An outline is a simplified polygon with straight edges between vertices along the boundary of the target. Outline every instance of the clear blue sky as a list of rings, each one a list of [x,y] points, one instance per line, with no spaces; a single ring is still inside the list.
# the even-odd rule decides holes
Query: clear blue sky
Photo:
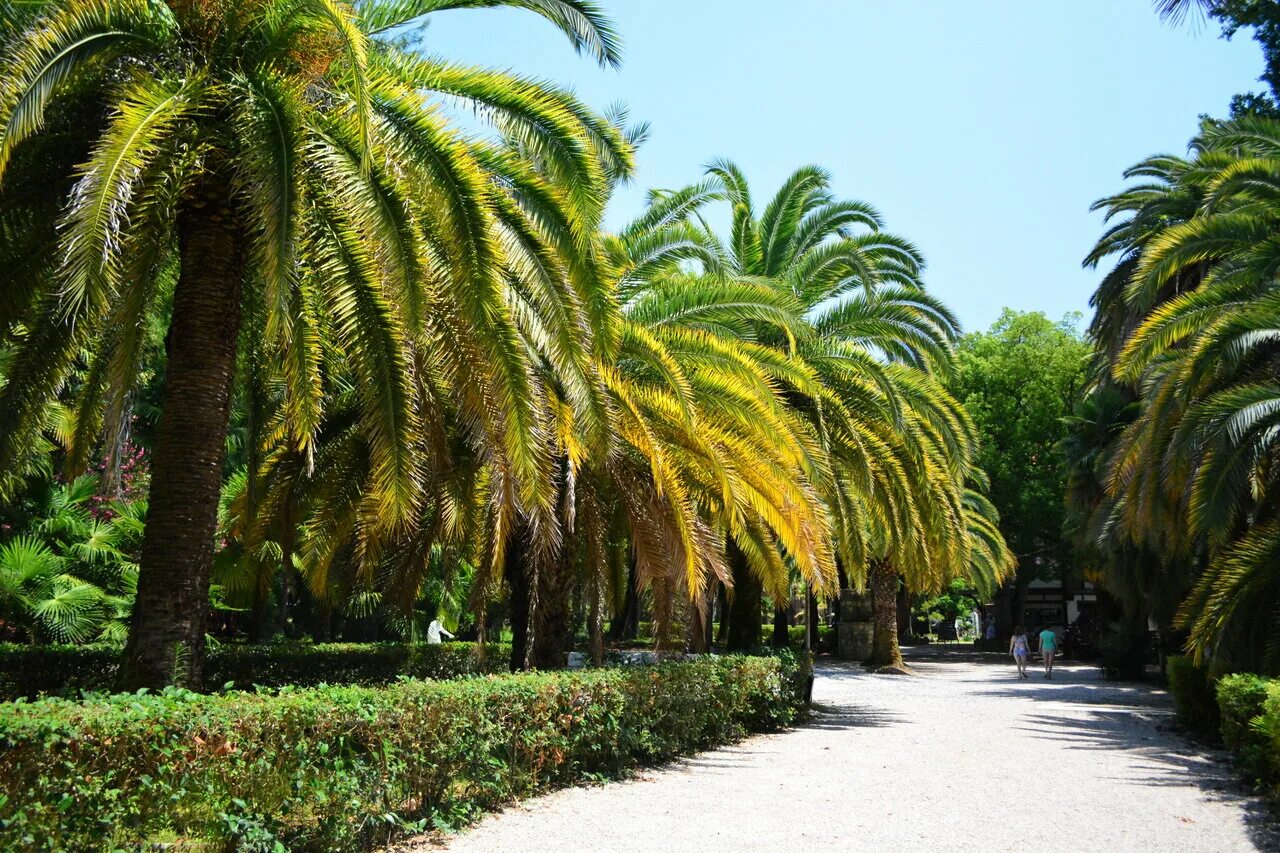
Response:
[[[603,70],[574,52],[552,27],[528,12],[483,10],[440,13],[425,35],[423,49],[455,59],[512,69],[567,84],[594,107],[625,101],[636,118],[652,122],[651,140],[639,151],[637,180],[614,199],[608,221],[623,223],[641,208],[645,188],[682,186],[699,178],[706,161],[722,155],[742,165],[762,201],[794,167],[817,162],[833,173],[836,193],[872,202],[885,216],[886,227],[915,241],[928,257],[927,283],[956,310],[966,329],[986,328],[1006,305],[1060,317],[1068,311],[1085,311],[1097,275],[1081,269],[1080,260],[1101,231],[1101,219],[1087,210],[1091,202],[1120,188],[1122,169],[1152,152],[1183,152],[1201,113],[1225,115],[1231,94],[1261,85],[1261,52],[1246,34],[1224,43],[1213,25],[1173,27],[1160,21],[1147,0],[877,0],[602,0],[625,40],[624,64],[619,71]]]

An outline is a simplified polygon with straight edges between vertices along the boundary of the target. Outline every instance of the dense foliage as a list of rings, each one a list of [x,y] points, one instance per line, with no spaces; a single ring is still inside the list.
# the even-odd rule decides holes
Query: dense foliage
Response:
[[[1232,752],[1245,778],[1260,786],[1273,802],[1280,802],[1280,681],[1246,673],[1231,674],[1219,678],[1187,657],[1170,658],[1170,689],[1173,694],[1180,722],[1202,735],[1220,740]]]
[[[1224,744],[1237,755],[1246,771],[1258,778],[1270,773],[1280,780],[1280,765],[1273,757],[1277,748],[1274,735],[1280,732],[1280,727],[1275,720],[1265,725],[1259,725],[1257,721],[1264,719],[1269,707],[1273,714],[1279,709],[1270,698],[1276,691],[1273,681],[1249,674],[1232,674],[1224,677],[1216,683],[1221,738]]]
[[[620,111],[600,115],[554,84],[450,62],[424,51],[431,14],[468,3],[427,0],[218,0],[40,0],[0,16],[0,266],[13,271],[0,303],[0,497],[7,511],[92,469],[102,472],[95,500],[120,491],[132,465],[145,474],[131,514],[140,536],[119,549],[111,582],[36,551],[30,517],[0,533],[0,546],[32,556],[0,576],[0,620],[17,639],[125,640],[119,686],[199,685],[213,676],[205,636],[416,638],[437,615],[483,635],[509,620],[514,667],[561,667],[579,628],[602,661],[606,619],[647,607],[663,644],[705,648],[715,598],[732,601],[729,648],[757,644],[762,591],[783,606],[794,588],[830,596],[839,583],[878,590],[879,658],[898,659],[888,603],[899,583],[928,594],[963,576],[985,591],[1001,583],[1013,564],[976,462],[977,435],[949,387],[958,330],[951,313],[924,289],[922,254],[864,202],[836,197],[822,167],[800,167],[762,207],[738,166],[717,159],[699,184],[651,194],[645,210],[615,234],[601,230],[602,211],[646,134]],[[540,16],[602,64],[619,62],[619,36],[590,0],[498,0]],[[725,235],[708,226],[707,209],[724,206],[731,226]],[[452,121],[461,105],[488,126],[480,133]]]
[[[209,650],[207,684],[212,688],[252,690],[255,686],[270,687],[356,684],[373,685],[389,683],[403,677],[422,679],[447,679],[473,674],[507,672],[511,646],[495,642],[482,647],[470,643],[408,644],[388,643],[358,643],[250,645],[222,645]],[[83,691],[109,691],[114,686],[119,662],[119,647],[99,645],[30,645],[0,644],[0,699],[35,698],[48,694],[76,697]]]
[[[335,560],[350,561],[366,587],[386,552],[418,565],[440,527],[463,528],[486,491],[475,484],[476,465],[447,463],[450,441],[483,450],[490,477],[502,477],[506,508],[548,506],[549,469],[532,359],[546,354],[575,405],[591,405],[581,374],[592,353],[610,351],[610,300],[589,247],[610,181],[629,172],[631,150],[621,130],[554,86],[416,54],[412,34],[429,13],[453,4],[424,2],[172,2],[71,0],[25,4],[0,21],[0,180],[4,265],[11,272],[0,311],[0,333],[10,348],[0,401],[0,459],[7,489],[15,489],[51,428],[70,474],[120,443],[155,328],[164,330],[164,390],[150,458],[150,500],[122,682],[200,681],[203,665],[208,593],[230,421],[242,423],[247,486],[237,508],[248,558],[291,568],[295,544],[326,572]],[[521,6],[543,16],[602,62],[617,62],[617,39],[591,3],[557,0]],[[294,483],[299,498],[325,499],[325,524],[295,506],[285,544],[256,530],[281,524],[277,505],[261,506],[256,479],[297,459],[308,483]],[[502,133],[498,143],[461,134],[436,103],[470,103]],[[532,312],[521,329],[515,304],[527,299]],[[540,338],[529,353],[521,332]]]
[[[6,849],[108,849],[157,843],[210,844],[246,850],[347,849],[387,838],[399,830],[457,826],[484,810],[546,788],[607,776],[788,723],[799,713],[795,684],[802,683],[808,666],[787,658],[721,658],[574,674],[525,674],[442,682],[411,681],[381,688],[339,687],[285,690],[274,693],[203,696],[172,688],[159,695],[122,695],[77,703],[53,700],[11,706],[0,718],[0,843]]]
[[[1055,323],[1038,312],[1021,313],[1007,309],[989,331],[969,333],[960,343],[954,391],[971,415],[980,438],[977,462],[991,481],[987,494],[999,513],[1001,532],[1018,559],[1017,583],[1059,577],[1067,563],[1063,499],[1066,474],[1058,444],[1066,435],[1065,421],[1084,383],[1089,347],[1076,328],[1074,316]]]
[[[1098,204],[1114,223],[1087,260],[1094,265],[1111,256],[1117,260],[1094,296],[1097,312],[1090,331],[1096,345],[1095,382],[1075,427],[1073,447],[1080,460],[1071,497],[1081,517],[1082,554],[1108,587],[1134,608],[1186,633],[1188,650],[1200,661],[1212,657],[1218,669],[1280,670],[1280,618],[1274,605],[1280,592],[1280,522],[1276,417],[1280,360],[1275,334],[1276,277],[1274,234],[1280,219],[1280,122],[1254,117],[1222,123],[1206,121],[1188,157],[1154,156],[1129,171],[1141,183]]]

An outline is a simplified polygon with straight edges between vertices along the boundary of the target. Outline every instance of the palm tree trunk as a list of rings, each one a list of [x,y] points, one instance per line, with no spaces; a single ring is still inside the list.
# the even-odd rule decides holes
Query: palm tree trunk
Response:
[[[704,591],[688,604],[689,612],[686,637],[686,647],[689,652],[695,654],[704,654],[710,652],[712,643],[714,606],[716,594],[714,589]]]
[[[907,674],[908,670],[904,665],[898,641],[897,624],[897,600],[898,578],[889,559],[873,560],[870,569],[870,582],[872,598],[874,634],[872,652],[865,665],[883,672]]]
[[[818,623],[820,618],[817,597],[812,588],[806,588],[806,630],[808,634],[808,644],[809,648],[816,651],[819,645]]]
[[[716,596],[719,621],[716,632],[715,643],[724,647],[727,640],[727,633],[730,621],[729,607],[726,586],[722,583],[718,583]]]
[[[896,601],[896,609],[897,627],[899,638],[910,633],[911,597],[905,584],[898,589]]]
[[[538,573],[538,599],[534,617],[537,621],[531,653],[531,665],[537,669],[564,669],[567,665],[567,656],[573,645],[574,624],[572,596],[577,574],[566,556],[549,565],[543,566]]]
[[[609,634],[611,640],[615,642],[623,640],[634,640],[638,633],[640,600],[634,554],[632,550],[628,559],[627,577],[624,598],[622,609],[611,622]]]
[[[783,648],[787,646],[789,641],[789,611],[786,607],[780,606],[775,607],[773,628],[772,645],[776,648]]]
[[[596,666],[603,665],[604,653],[603,609],[602,604],[603,595],[600,571],[594,571],[588,583],[590,598],[588,609],[588,617],[589,645],[592,663]]]
[[[251,643],[259,643],[264,641],[270,633],[269,615],[269,589],[264,589],[262,583],[255,583],[249,624],[247,633]]]
[[[529,565],[523,525],[517,524],[514,529],[510,532],[504,556],[504,576],[509,589],[509,606],[512,629],[512,655],[510,665],[513,671],[524,670],[528,664],[528,634],[530,610],[530,589],[531,569]]]
[[[727,650],[732,651],[744,651],[759,647],[761,639],[761,617],[762,585],[750,570],[745,554],[730,540],[727,546],[727,552],[733,584],[730,600],[730,623],[727,640]]]
[[[231,209],[229,184],[210,177],[199,195],[184,206],[178,218],[181,269],[173,298],[173,316],[167,338],[168,359],[162,412],[151,461],[151,488],[132,623],[118,678],[120,688],[159,687],[172,683],[199,689],[203,675],[208,596],[240,320],[240,293],[244,267],[241,236]]]

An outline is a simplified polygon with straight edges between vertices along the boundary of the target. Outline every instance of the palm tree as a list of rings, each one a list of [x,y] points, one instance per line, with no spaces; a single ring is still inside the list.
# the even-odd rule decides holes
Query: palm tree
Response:
[[[823,450],[829,476],[820,482],[837,554],[856,585],[870,581],[878,630],[872,664],[900,667],[895,616],[899,575],[914,589],[928,592],[964,570],[963,484],[971,464],[973,431],[966,414],[937,378],[948,375],[957,328],[953,316],[921,286],[922,258],[910,242],[881,230],[880,216],[867,203],[834,199],[827,174],[815,166],[793,172],[757,218],[746,178],[734,164],[722,161],[713,164],[709,172],[732,207],[731,241],[725,252],[736,274],[766,279],[797,299],[813,333],[791,341],[769,336],[772,346],[790,350],[816,373],[816,394],[791,393],[791,404],[806,417]]]
[[[1182,21],[1187,15],[1206,15],[1211,13],[1219,6],[1220,0],[1154,0],[1154,6],[1161,17],[1171,20],[1177,23]]]
[[[709,168],[709,181],[676,192],[656,194],[650,210],[629,233],[639,282],[660,269],[673,281],[663,286],[686,301],[679,316],[755,350],[764,346],[803,371],[774,376],[811,460],[809,478],[826,511],[827,537],[857,584],[865,582],[868,563],[884,568],[880,586],[897,590],[898,564],[922,590],[949,579],[957,542],[963,542],[963,483],[973,437],[967,417],[934,376],[948,371],[956,326],[948,311],[919,286],[920,254],[906,241],[880,231],[880,218],[868,204],[833,199],[827,174],[814,166],[797,170],[757,218],[746,178],[734,164],[720,160]],[[728,552],[733,600],[729,647],[748,647],[758,643],[761,582],[785,576],[743,558],[730,541]],[[706,294],[675,274],[689,262],[740,289],[729,306],[713,300],[704,316],[699,301]],[[731,204],[730,241],[722,242],[704,225],[701,208],[720,200]],[[896,632],[886,636],[886,657],[896,658]],[[784,584],[769,583],[776,601],[787,595]],[[805,321],[776,322],[778,311]],[[635,285],[623,279],[624,299]]]
[[[567,593],[574,579],[584,581],[594,649],[600,649],[605,599],[618,599],[629,585],[652,591],[659,639],[667,640],[671,623],[686,622],[695,648],[705,643],[706,613],[717,582],[728,580],[728,565],[745,562],[778,596],[789,583],[791,565],[817,586],[830,583],[835,571],[825,535],[825,515],[812,484],[814,452],[809,438],[780,395],[781,383],[807,388],[813,378],[801,363],[751,341],[744,333],[753,326],[775,328],[788,337],[803,332],[794,298],[760,282],[727,277],[713,241],[683,218],[708,195],[697,187],[670,194],[656,193],[645,213],[619,233],[602,238],[602,248],[620,304],[613,352],[594,365],[603,392],[608,427],[602,434],[582,423],[554,369],[543,372],[554,429],[551,454],[560,464],[557,528],[563,540],[539,558],[523,542],[507,551],[506,574],[515,594],[531,584],[539,611],[523,661],[542,667],[562,659]],[[517,595],[514,603],[518,658],[527,634],[520,616],[529,602]],[[686,261],[700,261],[698,273],[683,266]],[[608,543],[625,542],[624,555]]]
[[[1112,486],[1122,442],[1133,438],[1142,390],[1137,383],[1119,380],[1112,374],[1132,334],[1153,312],[1172,299],[1200,287],[1207,269],[1200,263],[1180,270],[1159,287],[1134,289],[1133,276],[1149,248],[1160,243],[1168,227],[1194,219],[1205,200],[1203,166],[1222,155],[1200,150],[1195,161],[1167,154],[1150,157],[1124,172],[1126,178],[1140,180],[1122,192],[1095,202],[1091,209],[1105,212],[1108,228],[1083,263],[1094,269],[1110,256],[1116,259],[1091,298],[1095,313],[1087,332],[1094,345],[1089,394],[1080,405],[1064,448],[1069,468],[1067,497],[1079,556],[1087,572],[1123,604],[1129,617],[1140,623],[1152,617],[1165,633],[1172,632],[1175,613],[1189,587],[1194,561],[1184,548],[1169,547],[1169,536],[1186,531],[1176,520],[1179,495],[1165,489],[1153,467],[1128,468],[1131,502]],[[1146,429],[1160,431],[1166,425],[1148,419]]]
[[[1185,589],[1194,573],[1200,574],[1176,621],[1190,633],[1187,647],[1199,657],[1213,656],[1222,665],[1275,669],[1280,663],[1275,639],[1280,633],[1271,611],[1278,587],[1273,558],[1277,515],[1275,411],[1280,408],[1275,379],[1280,362],[1274,331],[1278,319],[1274,231],[1280,224],[1280,124],[1267,119],[1248,118],[1221,124],[1205,123],[1193,147],[1194,158],[1177,176],[1183,193],[1200,200],[1189,216],[1165,220],[1133,255],[1121,307],[1140,316],[1110,365],[1115,379],[1140,390],[1140,412],[1115,441],[1106,498],[1113,526],[1124,534],[1118,546],[1148,550],[1160,558],[1160,586]]]
[[[141,501],[119,501],[94,509],[100,483],[95,475],[85,475],[70,483],[49,483],[22,527],[23,532],[0,545],[0,610],[8,627],[24,632],[29,639],[77,643],[97,640],[121,642],[124,624],[131,609],[137,574],[136,559],[142,536],[145,503]]]
[[[554,188],[548,220],[565,224],[561,244],[585,246],[603,200],[607,173],[628,168],[629,148],[613,127],[562,91],[511,75],[417,57],[398,38],[441,9],[475,4],[434,0],[375,0],[354,8],[331,0],[201,3],[122,0],[63,0],[40,4],[37,16],[6,22],[2,50],[7,74],[0,86],[0,187],[20,197],[57,196],[58,204],[30,201],[6,228],[22,237],[7,251],[17,273],[3,303],[0,328],[22,340],[0,402],[0,467],[9,467],[32,442],[80,347],[92,344],[95,355],[82,395],[70,460],[82,465],[104,423],[121,418],[137,358],[142,317],[169,310],[164,404],[152,458],[152,490],[134,619],[120,675],[123,687],[200,681],[209,583],[226,433],[239,352],[249,352],[284,383],[282,431],[299,454],[311,455],[324,411],[327,356],[336,348],[358,388],[360,428],[370,447],[369,523],[393,530],[412,516],[422,496],[411,453],[420,413],[412,406],[415,369],[447,365],[504,404],[495,427],[516,479],[529,489],[540,473],[527,409],[528,377],[503,295],[499,223],[521,152],[537,157]],[[602,63],[618,61],[617,38],[593,5],[583,0],[513,3],[541,14]],[[432,96],[475,105],[518,149],[471,139],[451,128]],[[487,398],[474,394],[463,403],[475,418]]]

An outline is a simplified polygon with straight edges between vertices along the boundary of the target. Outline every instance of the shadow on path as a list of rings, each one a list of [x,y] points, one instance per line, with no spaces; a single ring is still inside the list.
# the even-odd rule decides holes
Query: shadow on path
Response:
[[[1116,686],[1085,680],[1073,683],[1061,678],[1056,678],[1052,681],[1036,684],[1024,682],[978,689],[976,693],[985,697],[1028,699],[1039,702],[1060,703],[1093,707],[1115,707],[1138,708],[1166,717],[1171,717],[1173,713],[1166,693],[1151,688],[1136,686]]]
[[[1036,737],[1054,740],[1069,749],[1127,751],[1139,757],[1150,772],[1125,777],[1121,780],[1146,787],[1196,785],[1208,799],[1230,802],[1239,808],[1251,840],[1260,850],[1280,850],[1280,832],[1271,809],[1251,792],[1238,775],[1228,754],[1193,744],[1182,736],[1166,730],[1159,722],[1171,720],[1171,713],[1150,709],[1105,708],[1094,705],[1085,717],[1068,717],[1046,714],[1028,715],[1029,725],[1022,728]],[[1132,722],[1135,716],[1147,718],[1152,725],[1135,730]]]
[[[1034,737],[1055,742],[1063,748],[1129,753],[1133,756],[1132,771],[1117,781],[1148,787],[1196,786],[1207,799],[1231,803],[1239,808],[1251,842],[1260,850],[1280,850],[1280,827],[1272,810],[1249,790],[1234,768],[1228,754],[1193,742],[1174,730],[1171,700],[1166,691],[1152,684],[1106,682],[1096,667],[1071,661],[1057,666],[1052,679],[1045,679],[1035,660],[1030,667],[1030,679],[1017,679],[1007,656],[954,650],[937,653],[911,653],[904,649],[907,663],[923,681],[938,678],[963,682],[967,686],[958,700],[984,699],[1032,700],[1037,710],[1024,715],[1019,731]],[[903,725],[911,722],[894,711],[859,704],[814,702],[814,719],[804,727],[837,730]],[[900,677],[872,675],[857,664],[822,660],[816,668],[820,679],[841,682]]]
[[[828,730],[844,730],[862,728],[884,727],[905,722],[900,715],[868,706],[849,703],[825,703],[815,701],[812,705],[812,718],[801,728]]]

